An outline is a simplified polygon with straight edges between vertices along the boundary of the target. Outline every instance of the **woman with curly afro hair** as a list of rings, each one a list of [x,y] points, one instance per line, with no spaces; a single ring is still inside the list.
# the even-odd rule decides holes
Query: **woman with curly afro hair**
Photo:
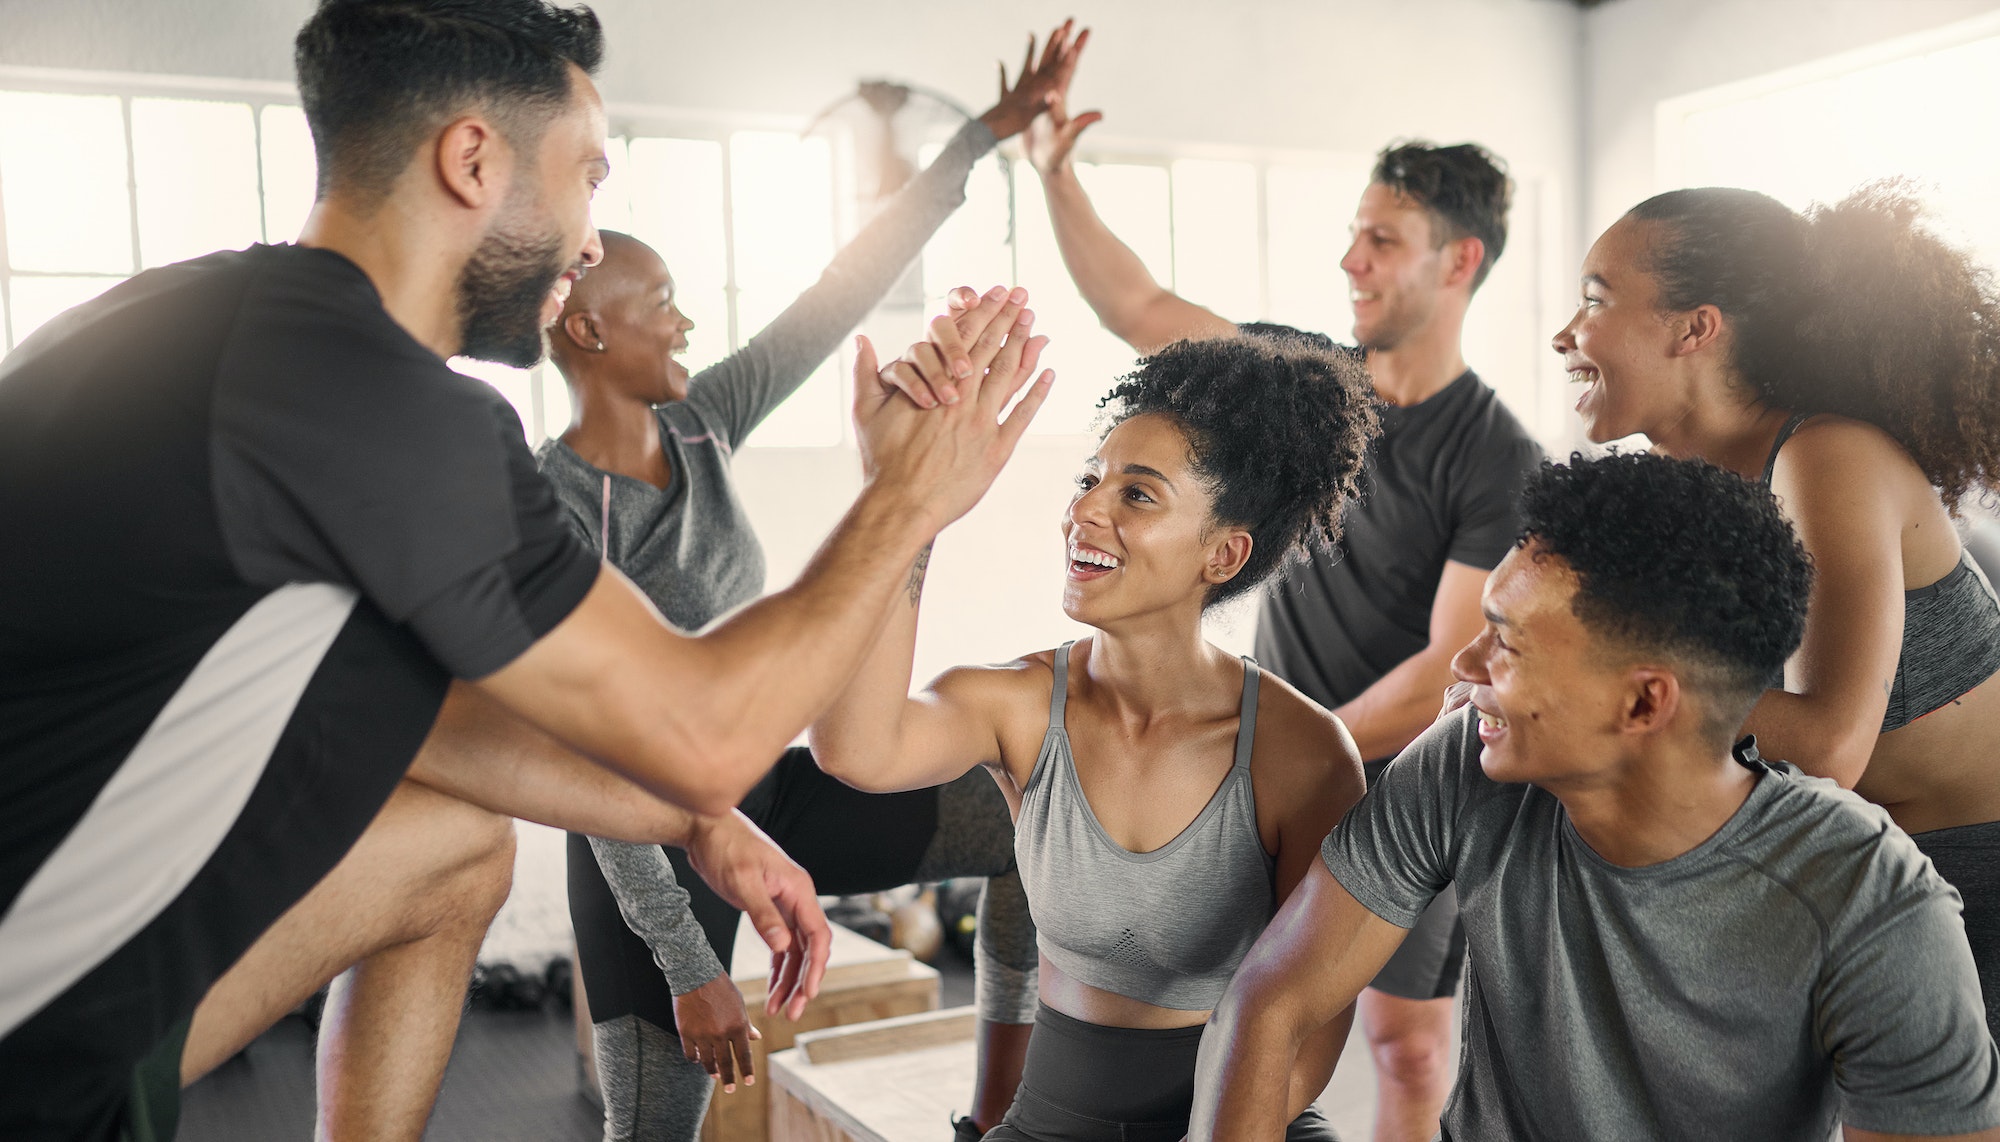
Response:
[[[1965,898],[1964,919],[1985,992],[1989,1024],[2000,1034],[2000,682],[2000,602],[1960,542],[1952,518],[1962,497],[2000,486],[2000,303],[1987,273],[1930,231],[1907,189],[1884,182],[1802,215],[1759,193],[1717,188],[1672,191],[1639,204],[1599,239],[1584,262],[1582,307],[1553,341],[1575,381],[1588,385],[1576,404],[1592,441],[1605,442],[1641,432],[1666,454],[1704,459],[1772,488],[1812,556],[1817,573],[1803,643],[1747,720],[1764,752],[1841,783],[1886,808]]]
[[[1110,428],[1083,467],[1062,524],[1063,612],[1093,629],[1090,637],[998,665],[954,668],[909,697],[923,564],[913,570],[910,595],[843,696],[811,730],[815,755],[826,770],[863,789],[886,792],[934,785],[986,766],[1015,810],[1018,864],[1038,931],[1040,1008],[1015,1103],[988,1139],[1179,1139],[1187,1128],[1200,1035],[1239,961],[1317,856],[1321,840],[1364,789],[1359,756],[1341,722],[1288,685],[1202,639],[1203,612],[1264,582],[1315,537],[1334,540],[1376,425],[1372,389],[1358,359],[1288,336],[1178,342],[1145,359],[1106,396]],[[1318,1036],[1298,1065],[1290,1138],[1331,1138],[1331,1129],[1309,1103],[1324,1087],[1347,1031],[1345,1018]],[[927,378],[937,356],[919,351],[892,366]]]

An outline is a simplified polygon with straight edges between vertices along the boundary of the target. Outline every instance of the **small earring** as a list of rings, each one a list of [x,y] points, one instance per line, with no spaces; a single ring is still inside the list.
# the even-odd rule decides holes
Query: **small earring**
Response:
[[[605,345],[601,340],[595,344],[595,351],[600,352],[605,351]]]

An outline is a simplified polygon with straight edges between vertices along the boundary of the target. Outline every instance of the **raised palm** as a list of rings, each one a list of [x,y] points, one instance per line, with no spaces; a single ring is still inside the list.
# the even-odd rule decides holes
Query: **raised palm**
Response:
[[[998,138],[1004,139],[1027,129],[1051,104],[1064,99],[1080,53],[1091,34],[1087,28],[1072,37],[1073,20],[1067,20],[1050,33],[1038,56],[1032,35],[1016,81],[1010,88],[1004,64],[1000,68],[1000,99],[981,117]]]

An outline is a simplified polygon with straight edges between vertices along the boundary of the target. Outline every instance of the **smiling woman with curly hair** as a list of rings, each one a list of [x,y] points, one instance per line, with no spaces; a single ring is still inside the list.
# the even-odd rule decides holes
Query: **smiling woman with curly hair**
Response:
[[[1588,386],[1577,403],[1590,438],[1601,442],[1643,432],[1661,452],[1709,461],[1772,488],[1813,558],[1817,576],[1802,644],[1747,721],[1766,753],[1835,780],[1885,807],[1965,897],[1965,924],[1985,990],[1989,1023],[2000,1032],[2000,687],[2000,601],[1960,543],[1951,515],[1963,496],[2000,487],[2000,303],[1987,272],[1924,226],[1921,207],[1905,188],[1887,182],[1801,215],[1761,193],[1721,188],[1670,191],[1639,204],[1600,238],[1584,262],[1582,307],[1554,340],[1574,379]]]
[[[1316,857],[1321,839],[1364,788],[1359,757],[1341,722],[1283,682],[1202,639],[1203,613],[1269,578],[1314,536],[1334,539],[1376,427],[1373,392],[1359,359],[1292,336],[1178,342],[1145,359],[1106,396],[1110,427],[1084,466],[1063,521],[1064,613],[1092,629],[1091,637],[995,666],[954,668],[909,698],[921,576],[846,693],[811,731],[815,755],[825,769],[860,787],[880,792],[929,786],[985,766],[1015,808],[1018,863],[1038,930],[1041,1004],[1015,1103],[989,1140],[1180,1137],[1190,1114],[1196,1053],[1206,1021],[1241,958]],[[1347,1028],[1344,1018],[1318,1035],[1298,1065],[1290,1138],[1332,1137],[1310,1101],[1324,1087]]]

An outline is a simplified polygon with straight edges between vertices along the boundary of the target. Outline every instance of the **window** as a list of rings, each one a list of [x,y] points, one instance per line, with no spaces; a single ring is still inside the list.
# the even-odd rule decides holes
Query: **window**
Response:
[[[293,238],[311,210],[316,174],[310,138],[294,94],[278,84],[199,84],[134,77],[131,90],[0,90],[0,212],[5,244],[0,266],[1,349],[11,349],[44,321],[140,270],[220,249]],[[695,322],[685,363],[695,372],[739,348],[818,277],[846,229],[843,155],[825,139],[780,131],[669,123],[639,114],[621,122],[609,144],[612,172],[592,206],[597,225],[631,233],[660,251],[675,275],[681,308]],[[1108,157],[1077,166],[1102,216],[1162,283],[1232,319],[1275,320],[1341,334],[1345,324],[1344,282],[1338,270],[1350,210],[1368,170],[1359,158],[1308,167],[1227,158]],[[1062,267],[1037,177],[1027,164],[989,155],[974,168],[964,205],[925,250],[918,271],[879,318],[912,338],[952,285],[1021,282],[1033,290],[1040,328],[1056,338],[1046,361],[1063,377],[1034,427],[1041,436],[1087,433],[1096,421],[1096,400],[1135,361],[1132,350],[1099,326]],[[843,348],[762,425],[751,447],[840,447],[848,441],[846,379],[852,356]],[[531,443],[561,431],[572,415],[567,390],[551,366],[522,370],[458,359],[454,366],[493,385],[515,405]],[[941,148],[932,144],[917,156],[927,165]]]
[[[2000,131],[2000,22],[1988,17],[1662,103],[1658,110],[1659,186],[1733,185],[1764,191],[1793,207],[1836,201],[1862,184],[1888,176],[1909,177],[1930,206],[1943,233],[1971,247],[1986,266],[2000,265],[2000,218],[1990,206],[2000,195],[2000,161],[1987,143]]]

